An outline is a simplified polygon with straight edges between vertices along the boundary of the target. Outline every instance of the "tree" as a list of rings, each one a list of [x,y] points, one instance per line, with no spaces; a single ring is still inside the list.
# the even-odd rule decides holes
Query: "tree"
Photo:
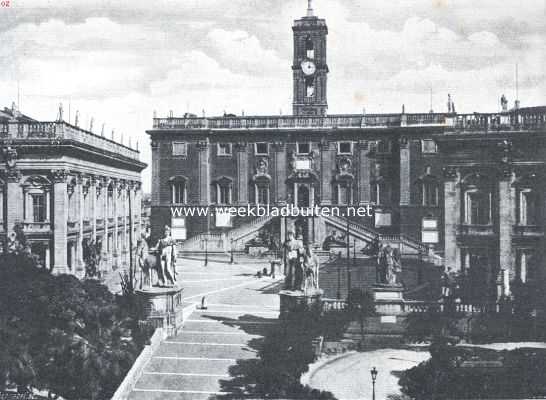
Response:
[[[91,400],[109,398],[130,368],[149,336],[149,330],[142,331],[138,325],[138,302],[133,298],[126,298],[113,295],[107,287],[94,280],[81,281],[70,275],[55,276],[31,263],[32,257],[27,251],[12,251],[0,257],[0,359],[0,384],[16,386],[23,390],[39,389],[49,391],[51,399],[60,396],[66,399]]]

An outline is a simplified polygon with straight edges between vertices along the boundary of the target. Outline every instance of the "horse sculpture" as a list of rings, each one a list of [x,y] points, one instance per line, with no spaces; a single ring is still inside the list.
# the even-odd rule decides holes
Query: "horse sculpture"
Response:
[[[144,237],[140,239],[137,245],[137,261],[141,271],[141,280],[140,287],[142,288],[173,286],[176,284],[176,251],[175,244],[170,235],[170,230],[166,226],[164,238],[160,239],[155,248],[150,249],[146,240]]]

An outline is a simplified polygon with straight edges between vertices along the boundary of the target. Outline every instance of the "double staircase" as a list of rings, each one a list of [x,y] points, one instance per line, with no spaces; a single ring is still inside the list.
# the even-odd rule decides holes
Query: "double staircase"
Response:
[[[269,216],[265,216],[256,218],[224,233],[215,233],[209,232],[197,234],[183,242],[179,247],[179,251],[184,252],[201,252],[206,250],[211,253],[220,252],[230,252],[233,243],[233,251],[244,251],[245,243],[258,236],[259,232],[273,217]]]
[[[371,228],[366,226],[339,216],[324,216],[325,224],[344,232],[348,230],[351,237],[364,242],[369,243],[378,238],[384,244],[388,244],[399,249],[401,254],[417,256],[424,261],[438,265],[443,265],[443,258],[439,255],[433,252],[427,245],[408,236],[403,234],[382,234]]]

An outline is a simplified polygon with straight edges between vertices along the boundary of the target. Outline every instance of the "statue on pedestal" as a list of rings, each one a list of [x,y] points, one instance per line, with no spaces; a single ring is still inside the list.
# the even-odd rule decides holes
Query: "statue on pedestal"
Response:
[[[284,245],[286,252],[286,260],[288,267],[287,276],[285,282],[285,289],[290,290],[296,290],[301,289],[303,278],[303,261],[304,249],[302,241],[296,238],[293,231],[288,231],[287,235],[288,237]]]
[[[399,277],[402,271],[401,256],[399,249],[393,249],[388,243],[385,247],[380,247],[378,254],[378,283],[380,284],[392,286],[400,286],[401,284]]]
[[[303,286],[302,290],[306,293],[310,291],[315,291],[319,289],[319,262],[318,257],[314,254],[310,245],[306,245],[303,263],[303,267],[304,277]]]
[[[160,268],[161,273],[159,279],[161,285],[165,285],[169,280],[170,285],[174,287],[176,280],[176,272],[175,268],[176,260],[176,250],[175,243],[171,235],[171,230],[169,226],[165,226],[164,237],[158,241],[156,248],[158,252],[158,265]]]

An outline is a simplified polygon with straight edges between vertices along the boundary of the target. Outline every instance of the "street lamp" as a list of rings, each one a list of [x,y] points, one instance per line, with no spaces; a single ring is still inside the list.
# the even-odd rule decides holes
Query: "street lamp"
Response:
[[[204,238],[205,246],[205,255],[204,266],[207,266],[208,264],[208,237],[206,237]]]
[[[231,238],[230,256],[230,264],[234,264],[234,243],[233,245],[234,240],[235,239]]]
[[[372,400],[375,400],[375,384],[378,372],[375,367],[373,367],[370,372],[371,373],[372,381]]]

